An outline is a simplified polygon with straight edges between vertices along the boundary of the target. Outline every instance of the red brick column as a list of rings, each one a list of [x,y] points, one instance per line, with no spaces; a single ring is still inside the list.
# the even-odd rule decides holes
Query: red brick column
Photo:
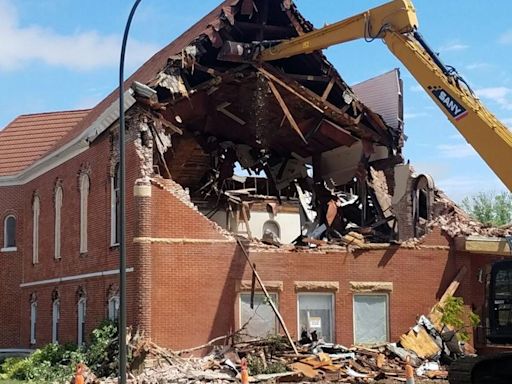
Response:
[[[152,287],[152,268],[151,245],[150,239],[151,235],[151,185],[149,180],[138,180],[134,187],[135,212],[137,218],[134,230],[134,243],[135,257],[134,264],[135,290],[134,317],[134,325],[145,331],[147,336],[151,337],[151,325],[152,313],[151,309]]]

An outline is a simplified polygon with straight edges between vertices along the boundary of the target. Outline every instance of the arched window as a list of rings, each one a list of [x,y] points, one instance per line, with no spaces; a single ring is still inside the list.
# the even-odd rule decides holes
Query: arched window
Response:
[[[4,223],[4,242],[3,251],[12,251],[16,250],[16,219],[14,215],[10,215],[5,218]]]
[[[267,220],[263,225],[263,235],[268,232],[272,233],[275,237],[279,238],[281,237],[281,233],[279,224],[274,220]]]
[[[53,300],[52,305],[52,343],[58,343],[59,341],[59,331],[60,309],[60,300],[58,297]]]
[[[83,172],[80,176],[80,253],[87,253],[88,249],[88,199],[90,184],[89,175]]]
[[[35,195],[33,199],[33,231],[32,260],[33,264],[37,264],[39,261],[39,233],[40,205],[40,201],[39,196]]]
[[[35,294],[33,293],[30,298],[30,344],[35,346],[36,342],[36,333],[37,311],[37,298]]]
[[[119,312],[120,300],[118,295],[114,295],[109,298],[108,303],[108,319],[112,321],[117,321],[119,317]]]
[[[77,343],[79,346],[84,344],[86,339],[85,335],[85,331],[86,325],[85,327],[86,315],[86,297],[82,297],[78,300],[77,307]]]
[[[418,175],[413,183],[413,219],[415,237],[423,236],[428,230],[427,224],[432,215],[432,207],[434,183],[431,177],[425,174]]]
[[[111,178],[111,245],[118,245],[119,241],[120,202],[120,175],[119,164],[116,164],[113,176]]]
[[[63,200],[63,193],[62,188],[59,184],[55,189],[55,207],[54,230],[54,255],[55,259],[61,259],[61,211]]]

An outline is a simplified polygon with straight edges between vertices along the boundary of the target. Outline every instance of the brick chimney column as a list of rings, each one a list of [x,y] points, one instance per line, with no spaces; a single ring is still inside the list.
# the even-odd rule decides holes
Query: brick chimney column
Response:
[[[150,240],[151,234],[151,195],[152,187],[149,178],[143,178],[136,181],[134,188],[135,211],[137,219],[134,237],[138,240],[134,242],[135,255],[135,290],[134,325],[145,331],[147,336],[151,338],[152,302],[152,269],[151,244]]]

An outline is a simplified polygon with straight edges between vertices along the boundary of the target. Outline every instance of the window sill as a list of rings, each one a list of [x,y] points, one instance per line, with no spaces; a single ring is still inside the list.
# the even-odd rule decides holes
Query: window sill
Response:
[[[113,250],[118,249],[120,245],[119,243],[115,243],[117,244],[112,244],[110,245],[110,249]]]
[[[4,248],[2,248],[1,247],[0,252],[17,252],[17,247],[8,247]]]

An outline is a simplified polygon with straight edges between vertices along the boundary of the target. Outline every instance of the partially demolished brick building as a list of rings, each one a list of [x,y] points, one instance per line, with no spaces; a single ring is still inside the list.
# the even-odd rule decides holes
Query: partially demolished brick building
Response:
[[[509,252],[498,237],[506,231],[480,227],[437,190],[429,175],[417,175],[401,156],[404,142],[401,81],[397,69],[350,88],[320,51],[270,63],[234,63],[226,59],[238,43],[258,41],[270,42],[303,34],[313,28],[289,0],[227,0],[146,63],[127,82],[127,153],[128,324],[142,328],[158,344],[178,349],[198,345],[245,325],[248,333],[259,336],[283,331],[257,286],[251,310],[252,269],[244,252],[255,266],[294,337],[313,332],[325,340],[345,344],[393,341],[433,306],[460,269],[467,271],[458,292],[478,312],[484,311],[484,273],[491,262]],[[84,342],[91,329],[107,317],[116,319],[118,306],[118,108],[115,91],[91,110],[19,116],[0,133],[0,212],[1,218],[0,347],[28,347],[53,342]]]

